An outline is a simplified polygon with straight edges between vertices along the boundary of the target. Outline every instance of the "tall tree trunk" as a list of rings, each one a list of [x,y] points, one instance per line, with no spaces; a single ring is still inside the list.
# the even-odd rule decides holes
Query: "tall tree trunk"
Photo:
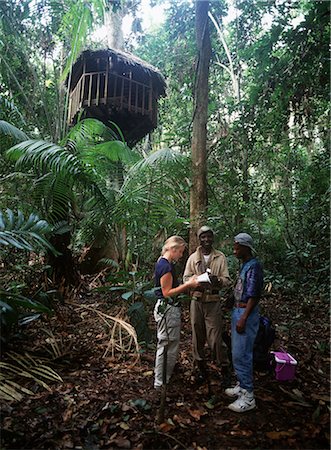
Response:
[[[208,88],[209,66],[211,54],[211,47],[209,31],[208,17],[209,1],[196,0],[195,7],[195,18],[196,40],[198,53],[198,57],[196,73],[196,79],[194,91],[195,105],[193,121],[192,142],[192,185],[190,195],[190,219],[191,223],[190,236],[190,252],[195,250],[197,243],[197,238],[196,233],[198,228],[202,223],[205,217],[207,201],[207,154],[206,150],[207,132],[208,106]]]
[[[117,5],[109,8],[105,15],[104,22],[107,29],[107,43],[108,47],[113,49],[124,50],[124,38],[122,28],[123,14],[124,14],[122,6]]]

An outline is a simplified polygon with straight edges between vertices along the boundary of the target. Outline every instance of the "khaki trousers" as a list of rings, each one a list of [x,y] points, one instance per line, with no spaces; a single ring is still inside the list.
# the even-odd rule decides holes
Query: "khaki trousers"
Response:
[[[157,347],[155,365],[154,384],[154,388],[162,387],[163,381],[164,353],[166,345],[167,347],[166,381],[167,385],[172,374],[178,356],[180,336],[181,324],[181,311],[180,307],[168,305],[164,313],[160,314],[158,311],[160,300],[156,304],[154,311],[154,317],[157,323]]]
[[[206,341],[211,351],[212,359],[219,365],[228,365],[229,361],[227,353],[227,348],[222,338],[223,326],[223,317],[220,302],[204,302],[192,299],[190,309],[192,333],[193,357],[195,361],[203,361],[205,357],[204,349]]]

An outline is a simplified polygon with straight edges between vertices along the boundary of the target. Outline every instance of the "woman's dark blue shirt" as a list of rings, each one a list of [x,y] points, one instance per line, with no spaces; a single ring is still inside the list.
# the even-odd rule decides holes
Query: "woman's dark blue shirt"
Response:
[[[155,287],[160,289],[156,289],[155,293],[158,299],[160,299],[164,298],[162,292],[161,285],[161,281],[160,281],[163,275],[170,272],[172,275],[172,288],[174,288],[178,286],[179,285],[175,271],[175,266],[166,259],[162,257],[157,261],[157,262],[155,266],[155,274],[154,278],[155,282]]]

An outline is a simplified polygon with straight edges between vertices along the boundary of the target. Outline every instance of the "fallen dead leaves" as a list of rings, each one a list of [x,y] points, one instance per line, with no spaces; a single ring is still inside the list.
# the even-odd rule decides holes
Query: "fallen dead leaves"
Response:
[[[185,428],[190,425],[191,425],[192,422],[191,419],[180,415],[175,414],[173,417],[173,421],[177,423],[182,427]]]
[[[267,432],[266,435],[269,438],[273,440],[277,440],[282,439],[287,437],[291,437],[295,436],[297,432],[293,430],[289,430],[287,431],[277,431]]]
[[[231,436],[236,436],[249,437],[253,436],[253,431],[249,430],[244,430],[239,429],[241,430],[232,430],[230,433]]]
[[[214,424],[218,426],[222,426],[226,424],[229,424],[230,422],[230,420],[224,419],[216,419],[214,422]]]
[[[202,416],[204,416],[208,414],[207,411],[198,409],[193,409],[195,410],[188,409],[189,414],[196,420],[198,421],[200,420]]]
[[[98,348],[99,342],[108,341],[101,322],[94,329],[95,342],[91,346],[91,337],[87,337],[93,326],[87,315],[82,315],[88,328],[72,327],[64,332],[73,342],[73,351],[61,367],[61,375],[66,382],[54,388],[52,393],[38,393],[32,402],[25,400],[2,411],[3,448],[31,448],[66,449],[92,448],[96,450],[107,448],[133,449],[140,450],[168,448],[189,448],[197,450],[212,450],[219,448],[246,448],[328,448],[329,412],[328,380],[319,374],[320,369],[327,373],[327,363],[323,355],[319,355],[309,344],[309,335],[305,336],[300,354],[302,328],[297,337],[292,329],[291,339],[283,341],[300,343],[295,353],[299,361],[296,380],[292,383],[278,383],[270,376],[256,375],[256,394],[258,409],[243,415],[229,413],[227,409],[228,399],[222,394],[218,381],[211,380],[211,390],[218,398],[212,398],[205,385],[198,389],[191,383],[191,345],[189,324],[186,310],[184,308],[184,322],[179,363],[174,375],[166,402],[166,421],[157,427],[155,421],[158,402],[152,387],[154,356],[153,350],[143,353],[140,363],[132,368],[132,355],[120,360],[112,357],[99,358],[98,351],[102,357],[103,348]],[[286,319],[283,305],[278,311],[280,323]],[[63,325],[57,324],[59,334]],[[211,374],[216,370],[211,366]]]

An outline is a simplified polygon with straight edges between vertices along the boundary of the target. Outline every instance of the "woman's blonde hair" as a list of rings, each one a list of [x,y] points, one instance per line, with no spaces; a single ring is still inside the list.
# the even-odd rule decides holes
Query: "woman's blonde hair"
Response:
[[[164,255],[169,249],[176,248],[187,245],[185,241],[182,237],[174,235],[174,236],[169,237],[165,242],[162,249],[161,255]]]

